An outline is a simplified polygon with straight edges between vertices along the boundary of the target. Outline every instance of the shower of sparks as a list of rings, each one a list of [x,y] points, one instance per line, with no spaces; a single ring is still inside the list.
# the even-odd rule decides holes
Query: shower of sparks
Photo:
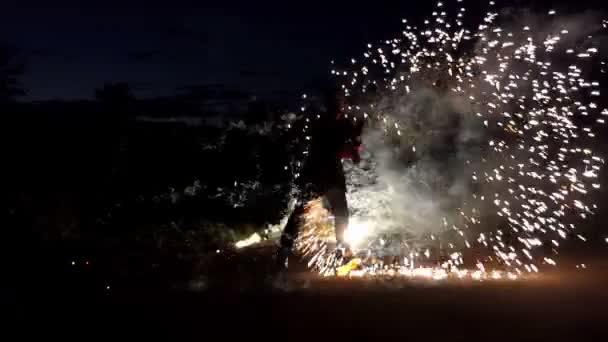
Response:
[[[422,275],[436,280],[451,277],[479,279],[512,279],[524,274],[535,273],[543,266],[553,267],[561,241],[572,237],[583,241],[587,239],[576,231],[577,224],[592,215],[597,206],[589,201],[587,195],[601,187],[598,177],[604,159],[593,150],[599,124],[603,124],[608,111],[600,105],[600,89],[595,66],[600,63],[597,46],[591,38],[572,46],[561,46],[570,31],[563,27],[541,38],[533,26],[501,28],[499,12],[491,1],[489,11],[473,32],[463,23],[466,12],[461,0],[457,0],[455,11],[448,14],[448,4],[439,2],[432,18],[419,27],[403,19],[404,29],[399,36],[367,47],[361,58],[352,59],[348,70],[332,70],[346,96],[356,101],[373,86],[389,96],[405,98],[421,82],[440,87],[435,82],[440,81],[446,92],[467,101],[474,110],[470,114],[482,122],[488,134],[486,150],[473,170],[462,165],[470,174],[472,188],[477,189],[458,211],[459,220],[444,219],[443,230],[454,232],[449,237],[417,236],[426,242],[413,245],[403,241],[405,247],[391,265],[379,261],[374,251],[368,247],[373,243],[385,244],[366,217],[353,216],[346,235],[360,261],[348,273],[356,275],[392,272],[412,277]],[[333,275],[342,262],[332,248],[332,219],[318,200],[309,204],[305,216],[306,225],[298,241],[298,249],[321,274]],[[403,130],[407,125],[397,121],[391,113],[379,112],[373,103],[347,107],[348,117],[368,120],[382,127],[385,134],[404,140]],[[351,207],[370,205],[374,198],[356,199],[349,193]],[[486,257],[471,256],[466,250],[487,250]],[[459,271],[466,262],[476,266],[475,271]],[[420,264],[420,260],[437,260],[431,268]],[[550,9],[547,20],[554,20],[559,14]],[[306,124],[302,133],[310,141]],[[306,113],[307,121],[319,115]],[[416,153],[415,141],[410,143],[412,151]],[[442,245],[441,250],[429,247]]]

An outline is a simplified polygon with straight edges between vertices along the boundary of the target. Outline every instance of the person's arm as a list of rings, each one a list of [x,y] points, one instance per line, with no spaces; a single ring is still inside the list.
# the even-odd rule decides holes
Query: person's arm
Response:
[[[359,164],[360,160],[361,160],[360,153],[363,147],[362,144],[362,136],[364,124],[366,122],[359,120],[354,123],[353,136],[353,159],[352,159],[355,164]]]
[[[353,127],[353,123],[346,119],[343,121],[345,129],[345,137],[344,135],[345,143],[344,148],[342,154],[342,158],[347,158],[352,160],[357,165],[360,161],[360,150],[362,149],[361,130],[361,125],[355,124]]]

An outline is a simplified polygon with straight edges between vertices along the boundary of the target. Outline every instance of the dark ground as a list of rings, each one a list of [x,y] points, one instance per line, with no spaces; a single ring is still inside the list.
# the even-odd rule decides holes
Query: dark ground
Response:
[[[295,339],[321,340],[352,337],[367,339],[398,337],[408,340],[480,341],[603,341],[608,333],[607,304],[608,264],[596,255],[586,258],[588,268],[584,270],[566,266],[561,271],[545,273],[530,280],[489,282],[453,281],[443,282],[377,279],[369,280],[321,279],[302,271],[302,264],[291,270],[295,290],[288,292],[274,290],[263,284],[269,259],[267,249],[254,249],[230,257],[222,256],[213,277],[205,280],[206,287],[192,281],[189,286],[176,284],[170,288],[155,288],[153,284],[134,287],[116,282],[108,290],[105,286],[82,282],[81,276],[75,276],[67,282],[65,276],[32,278],[25,296],[14,297],[16,306],[11,312],[23,324],[21,332],[66,338],[83,336],[134,337],[140,340],[147,336],[175,340],[185,337],[214,341],[212,331],[223,339],[236,337],[290,340]]]

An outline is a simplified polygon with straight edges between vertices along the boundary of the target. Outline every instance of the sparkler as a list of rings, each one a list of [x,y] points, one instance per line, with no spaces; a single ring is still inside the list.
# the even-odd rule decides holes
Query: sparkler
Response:
[[[445,3],[439,2],[431,20],[426,20],[422,27],[412,26],[404,19],[405,29],[399,37],[368,46],[361,59],[352,59],[349,69],[332,71],[346,95],[355,102],[373,86],[389,96],[405,98],[422,82],[445,88],[440,90],[467,102],[471,109],[470,116],[482,122],[487,132],[486,151],[474,162],[462,166],[470,173],[471,197],[458,210],[458,220],[444,217],[444,235],[417,236],[418,243],[414,244],[402,239],[398,247],[405,247],[406,255],[391,266],[373,260],[378,254],[370,246],[375,243],[386,247],[387,243],[379,235],[378,227],[385,223],[363,215],[355,215],[345,235],[356,250],[358,260],[338,270],[338,274],[358,275],[391,272],[410,277],[492,279],[513,279],[527,273],[536,273],[542,265],[556,266],[556,261],[542,251],[548,245],[556,255],[561,241],[573,237],[586,241],[584,236],[576,232],[577,224],[591,215],[598,206],[588,201],[588,194],[602,187],[597,177],[605,160],[592,149],[598,126],[604,123],[608,110],[599,104],[600,86],[594,73],[599,62],[598,49],[591,38],[568,47],[564,45],[570,32],[563,26],[541,38],[533,26],[517,28],[499,26],[501,17],[491,1],[489,11],[472,32],[463,23],[467,8],[459,7],[450,16]],[[331,246],[331,218],[319,201],[312,201],[305,214],[305,226],[297,244],[298,249],[321,274],[332,275],[341,264]],[[400,122],[389,112],[381,111],[373,103],[348,107],[347,116],[367,120],[390,136],[396,136],[403,141],[407,123]],[[360,187],[348,194],[351,206],[364,212],[371,202],[377,201],[388,192],[375,191],[364,198],[357,197]],[[474,257],[476,271],[461,270],[467,249],[481,248],[489,252],[486,258]],[[435,255],[435,265],[428,267],[420,264],[420,260],[432,259],[429,247],[440,243],[450,256],[443,260]],[[547,15],[556,19],[557,12],[551,9]],[[416,142],[410,142],[412,152],[416,154]],[[485,267],[500,267],[505,271],[493,270]],[[302,133],[309,139],[306,125]],[[302,160],[308,153],[304,147]],[[311,113],[306,120],[317,117]]]

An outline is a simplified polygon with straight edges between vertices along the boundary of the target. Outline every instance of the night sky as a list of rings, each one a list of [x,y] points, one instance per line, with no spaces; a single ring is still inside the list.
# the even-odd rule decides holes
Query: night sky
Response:
[[[430,12],[434,2],[405,0],[391,4],[385,1],[368,1],[366,5],[359,5],[352,1],[315,1],[300,2],[282,1],[201,1],[129,2],[113,3],[105,1],[68,2],[62,1],[14,1],[5,3],[0,14],[0,42],[13,44],[22,51],[28,69],[22,80],[30,100],[91,98],[95,88],[107,82],[129,82],[138,96],[172,95],[177,87],[211,84],[224,84],[259,93],[272,93],[280,90],[295,91],[326,77],[331,59],[342,60],[361,54],[365,43],[392,36],[399,30],[401,17],[414,18]]]

